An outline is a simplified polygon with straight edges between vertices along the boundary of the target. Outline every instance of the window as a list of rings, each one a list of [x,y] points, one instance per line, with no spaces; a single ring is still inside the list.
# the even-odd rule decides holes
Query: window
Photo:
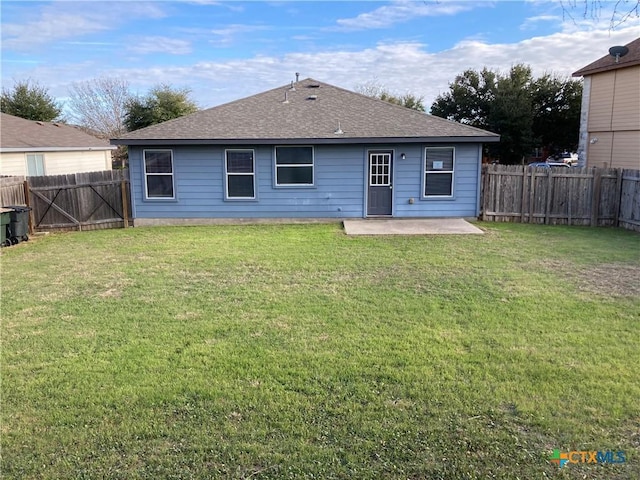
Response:
[[[225,150],[226,196],[227,199],[255,199],[255,173],[254,150]]]
[[[425,169],[424,192],[424,197],[453,197],[454,160],[455,154],[453,147],[434,147],[425,149]]]
[[[45,176],[44,161],[44,154],[27,154],[27,176]]]
[[[144,172],[145,178],[146,198],[152,199],[156,198],[163,199],[171,199],[175,198],[174,191],[174,180],[172,150],[144,150]]]
[[[314,174],[313,155],[313,148],[309,146],[288,146],[284,147],[275,147],[276,183],[277,186],[292,185],[312,186]]]

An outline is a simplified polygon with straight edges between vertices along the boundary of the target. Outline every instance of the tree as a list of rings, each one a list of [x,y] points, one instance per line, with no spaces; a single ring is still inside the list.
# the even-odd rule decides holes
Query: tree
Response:
[[[131,99],[127,103],[124,124],[128,131],[132,131],[169,120],[198,111],[197,105],[189,97],[190,89],[174,89],[167,85],[160,85],[155,87],[143,98],[136,97]]]
[[[129,83],[125,80],[108,77],[103,77],[81,82],[73,83],[70,89],[69,101],[67,105],[69,110],[69,120],[91,133],[104,139],[115,138],[126,132],[124,124],[126,106],[132,96],[129,90]]]
[[[495,98],[490,108],[488,123],[493,129],[501,135],[499,150],[500,159],[504,163],[520,163],[526,155],[530,152],[533,145],[533,111],[529,92],[532,76],[530,67],[516,64],[506,76],[498,76],[496,85]]]
[[[12,90],[3,89],[0,99],[0,111],[12,115],[31,120],[49,122],[58,119],[62,113],[62,107],[48,94],[48,90],[36,83],[29,80],[25,80],[16,82]]]
[[[566,149],[572,151],[577,150],[580,122],[580,116],[582,96],[582,83],[578,80],[564,79],[547,74],[533,81],[531,85],[531,95],[533,111],[533,136],[538,145],[544,145],[553,153],[558,153]]]
[[[432,114],[478,128],[489,129],[488,120],[491,104],[495,100],[497,75],[485,67],[480,73],[473,70],[468,70],[457,76],[454,82],[450,84],[450,91],[438,96],[430,109]]]
[[[396,95],[391,93],[382,85],[375,81],[370,81],[366,83],[355,86],[355,91],[366,96],[379,99],[397,105],[423,112],[426,110],[423,101],[423,97],[419,97],[416,95],[409,93],[402,95]]]
[[[432,105],[431,114],[501,134],[501,144],[488,146],[489,153],[499,157],[502,163],[520,163],[532,146],[541,145],[553,151],[572,148],[577,144],[582,87],[580,81],[566,80],[547,74],[537,79],[533,79],[530,67],[516,64],[506,75],[490,71],[486,68],[479,72],[468,70],[457,76],[447,92],[438,96]]]
[[[394,95],[387,92],[383,92],[380,97],[380,100],[387,101],[387,102],[407,108],[423,112],[426,110],[423,103],[423,97],[417,97],[416,95],[409,93],[399,96]]]

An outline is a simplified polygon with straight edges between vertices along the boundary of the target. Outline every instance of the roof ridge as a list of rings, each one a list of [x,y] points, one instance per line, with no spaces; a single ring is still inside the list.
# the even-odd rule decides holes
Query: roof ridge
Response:
[[[349,142],[386,139],[418,139],[469,138],[487,138],[491,141],[499,136],[486,130],[437,117],[429,113],[399,105],[309,77],[296,82],[283,84],[261,92],[202,110],[195,113],[128,133],[112,141],[124,144],[129,140],[139,142],[148,140],[211,143],[228,141],[232,142],[291,141],[306,139],[322,139],[329,141]],[[336,124],[343,126],[340,136],[336,137]],[[312,85],[318,85],[320,90],[307,91]]]

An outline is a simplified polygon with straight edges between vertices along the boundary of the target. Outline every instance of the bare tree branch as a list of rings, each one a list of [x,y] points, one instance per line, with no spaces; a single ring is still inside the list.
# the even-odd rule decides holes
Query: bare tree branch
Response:
[[[70,120],[91,133],[103,138],[115,138],[127,131],[124,126],[125,107],[131,97],[128,81],[110,77],[101,77],[86,81],[74,83],[70,89],[70,98],[68,105],[70,112]]]

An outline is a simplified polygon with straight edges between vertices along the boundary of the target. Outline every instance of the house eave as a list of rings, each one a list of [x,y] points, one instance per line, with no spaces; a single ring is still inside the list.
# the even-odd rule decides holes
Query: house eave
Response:
[[[442,136],[420,137],[390,137],[326,138],[260,138],[238,139],[111,139],[111,145],[148,146],[189,145],[259,145],[304,144],[384,144],[399,143],[403,144],[412,143],[493,143],[500,142],[500,135],[488,135],[486,136]]]
[[[114,145],[106,145],[108,146],[92,147],[0,147],[0,153],[11,153],[50,152],[66,152],[89,151],[110,151],[118,148]]]

